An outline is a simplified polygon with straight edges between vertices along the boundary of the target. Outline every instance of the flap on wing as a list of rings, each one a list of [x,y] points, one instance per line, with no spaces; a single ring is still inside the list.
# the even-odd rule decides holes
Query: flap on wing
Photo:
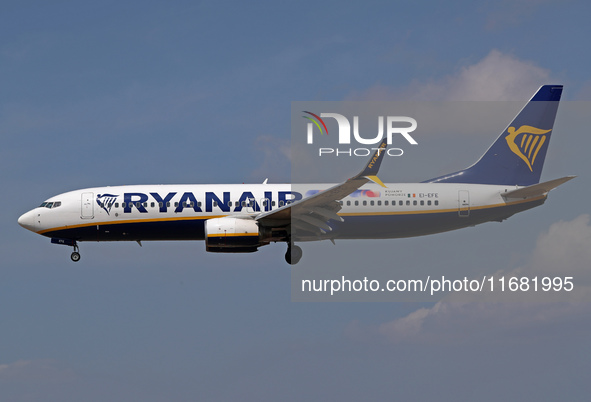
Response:
[[[335,214],[341,209],[341,205],[337,202],[349,195],[370,181],[385,186],[377,176],[378,171],[387,148],[387,140],[384,138],[370,159],[368,163],[360,173],[343,182],[311,196],[300,200],[272,211],[265,212],[257,216],[256,220],[272,225],[301,216],[310,215],[315,215],[321,217],[327,221],[331,219],[336,220],[343,220]],[[308,218],[305,224],[313,225]],[[316,227],[323,228],[322,225],[317,224]]]
[[[565,177],[529,186],[515,190],[507,192],[508,193],[502,193],[502,196],[506,198],[528,198],[543,195],[547,193],[558,186],[567,182],[576,177],[577,176],[567,176]]]

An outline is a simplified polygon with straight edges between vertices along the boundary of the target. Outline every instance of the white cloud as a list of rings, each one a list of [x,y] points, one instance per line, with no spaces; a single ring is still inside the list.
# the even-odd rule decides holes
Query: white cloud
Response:
[[[72,370],[60,366],[62,365],[52,359],[40,359],[36,360],[20,360],[6,364],[0,364],[0,383],[5,382],[5,383],[24,382],[47,383],[64,382],[73,380],[75,376]]]
[[[394,88],[376,85],[363,92],[351,94],[345,99],[351,101],[363,101],[402,102],[406,105],[412,105],[415,111],[413,115],[418,121],[417,135],[420,139],[443,134],[490,138],[491,142],[507,125],[523,106],[525,101],[529,100],[540,86],[546,84],[559,84],[551,76],[549,71],[529,62],[493,49],[480,61],[462,66],[453,74],[427,82],[415,81],[402,88]],[[401,110],[405,106],[393,104],[389,106],[394,110]]]
[[[501,293],[497,287],[497,292],[457,294],[450,294],[430,308],[421,308],[404,317],[380,325],[376,330],[380,335],[393,342],[438,342],[455,341],[467,338],[473,339],[476,333],[481,340],[496,340],[508,333],[520,335],[526,337],[533,336],[559,334],[566,328],[589,331],[588,322],[591,312],[591,272],[591,228],[589,215],[582,215],[570,221],[553,223],[549,229],[538,238],[536,246],[526,264],[509,272],[498,272],[495,277],[515,277],[574,276],[575,289],[573,292]]]
[[[591,286],[591,231],[590,218],[589,214],[584,214],[571,221],[560,221],[551,225],[548,231],[538,238],[536,247],[528,265],[523,271],[524,273],[544,275],[550,275],[560,272],[574,276],[578,285]]]
[[[270,182],[285,181],[289,181],[290,172],[291,150],[291,145],[290,140],[266,135],[259,135],[253,144],[258,155],[263,155],[259,165],[251,174],[254,180],[269,178]]]
[[[460,67],[458,71],[451,75],[429,82],[414,81],[405,88],[393,88],[377,85],[364,92],[351,94],[347,100],[393,101],[399,100],[438,101],[521,101],[529,99],[537,88],[544,84],[555,83],[551,78],[549,71],[536,65],[531,62],[522,60],[512,55],[503,53],[493,48],[489,54],[477,63]]]

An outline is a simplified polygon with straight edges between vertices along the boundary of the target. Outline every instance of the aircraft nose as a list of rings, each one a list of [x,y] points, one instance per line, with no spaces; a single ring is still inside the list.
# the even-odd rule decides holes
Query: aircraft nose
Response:
[[[24,228],[31,231],[35,231],[35,215],[33,210],[31,210],[20,216],[18,220],[18,224]]]

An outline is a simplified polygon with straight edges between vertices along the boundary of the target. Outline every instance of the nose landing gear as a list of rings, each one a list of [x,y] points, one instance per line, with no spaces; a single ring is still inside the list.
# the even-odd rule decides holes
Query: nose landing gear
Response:
[[[59,244],[68,246],[72,246],[74,250],[73,251],[71,255],[71,260],[74,262],[78,262],[81,258],[76,240],[69,239],[55,238],[51,238],[51,243],[55,244]]]
[[[79,251],[79,249],[76,243],[73,245],[74,249],[74,250],[71,255],[71,259],[73,262],[77,262],[79,261],[81,257]]]

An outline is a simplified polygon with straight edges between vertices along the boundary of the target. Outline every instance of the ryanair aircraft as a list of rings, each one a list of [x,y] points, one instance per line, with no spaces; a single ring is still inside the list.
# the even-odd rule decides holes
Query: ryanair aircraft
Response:
[[[449,231],[492,221],[503,221],[514,214],[543,204],[550,190],[574,178],[569,176],[545,182],[539,182],[562,90],[561,85],[544,85],[533,97],[479,160],[466,169],[419,183],[385,184],[376,176],[388,143],[384,140],[363,170],[343,183],[310,185],[304,190],[290,184],[273,184],[203,185],[143,185],[91,188],[69,192],[52,197],[19,218],[18,223],[24,228],[50,238],[52,243],[73,246],[72,261],[80,260],[78,241],[135,241],[164,240],[205,240],[206,252],[247,253],[273,242],[287,242],[286,262],[296,264],[302,256],[302,250],[293,242],[344,239],[377,239],[419,236]]]

